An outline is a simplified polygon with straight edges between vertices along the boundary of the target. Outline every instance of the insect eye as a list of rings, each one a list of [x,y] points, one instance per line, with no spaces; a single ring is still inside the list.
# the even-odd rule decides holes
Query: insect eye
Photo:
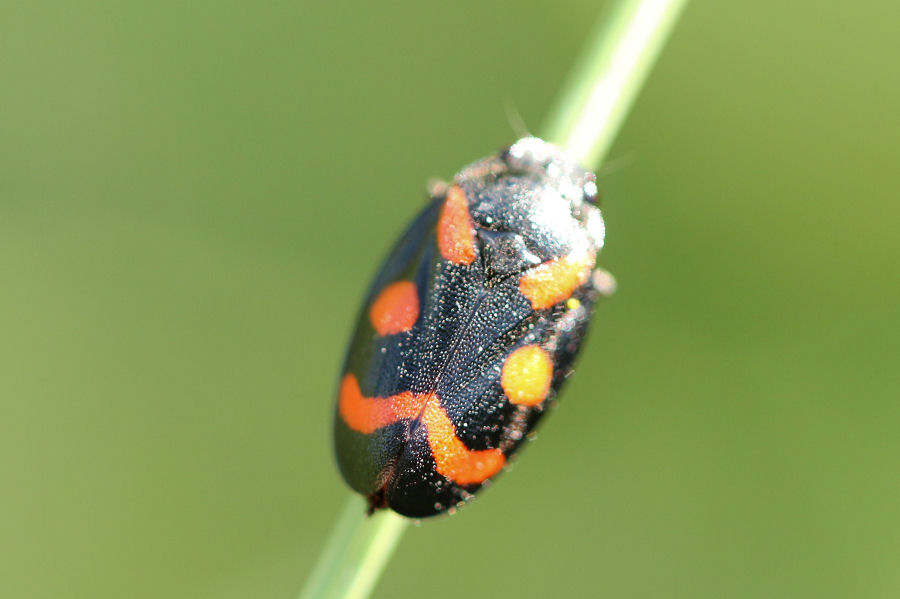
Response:
[[[584,196],[584,200],[592,204],[598,205],[599,199],[599,193],[598,188],[595,181],[591,178],[585,182],[583,188]]]

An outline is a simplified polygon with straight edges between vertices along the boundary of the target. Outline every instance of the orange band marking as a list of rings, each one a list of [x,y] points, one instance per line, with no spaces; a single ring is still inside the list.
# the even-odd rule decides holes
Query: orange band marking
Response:
[[[410,392],[405,392],[386,398],[369,398],[362,395],[357,379],[353,374],[346,374],[340,384],[338,407],[342,419],[352,429],[365,435],[403,419],[413,419],[421,416],[427,432],[427,436],[438,473],[460,485],[478,484],[496,474],[505,464],[506,458],[500,449],[471,450],[458,438],[453,424],[434,393],[416,395]]]
[[[595,256],[589,252],[585,254],[571,254],[535,267],[523,275],[520,280],[520,292],[531,302],[533,309],[544,309],[552,307],[557,303],[569,298],[573,292],[587,281],[594,265]]]
[[[470,264],[475,260],[476,254],[475,248],[474,227],[464,192],[459,186],[455,185],[449,188],[437,227],[437,242],[439,250],[443,258],[455,264]]]
[[[406,392],[387,398],[369,398],[362,395],[357,378],[351,374],[346,374],[342,380],[339,391],[339,412],[343,420],[351,429],[364,434],[370,434],[379,429],[405,418],[417,418],[429,396],[425,395],[417,396],[410,392]]]
[[[443,476],[461,485],[479,484],[494,475],[505,465],[505,456],[499,449],[469,450],[456,435],[455,428],[436,398],[426,404],[423,419],[427,429],[429,442],[436,465],[436,470]]]
[[[501,384],[507,397],[513,404],[532,406],[539,404],[545,400],[549,391],[552,379],[553,369],[552,361],[547,353],[537,345],[530,345],[521,347],[512,352],[504,363],[501,376]]]
[[[410,330],[414,325],[419,315],[419,303],[417,291],[415,285],[409,281],[397,281],[386,286],[380,293],[371,306],[369,316],[372,326],[379,335],[390,335]]]

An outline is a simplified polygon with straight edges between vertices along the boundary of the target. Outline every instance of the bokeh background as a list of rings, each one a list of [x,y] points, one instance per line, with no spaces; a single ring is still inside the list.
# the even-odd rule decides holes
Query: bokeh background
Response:
[[[508,104],[537,132],[599,10],[590,1],[406,3],[223,2],[4,2],[0,12],[0,597],[293,598],[310,570],[348,494],[333,465],[330,440],[332,399],[347,337],[369,278],[405,222],[424,204],[424,184],[513,140]],[[600,307],[588,344],[560,405],[510,473],[458,514],[409,529],[374,596],[379,597],[900,597],[900,309],[898,74],[900,4],[886,1],[847,5],[819,1],[728,3],[698,0],[689,6],[619,137],[601,179],[609,236],[600,263],[617,275],[620,291]]]

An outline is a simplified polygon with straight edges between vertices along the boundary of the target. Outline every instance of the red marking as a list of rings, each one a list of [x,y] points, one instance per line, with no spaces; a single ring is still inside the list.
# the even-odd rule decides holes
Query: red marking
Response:
[[[426,428],[428,440],[438,473],[460,485],[478,484],[496,474],[505,464],[505,456],[500,449],[471,450],[457,437],[456,431],[446,412],[441,406],[437,394],[431,393],[417,395],[410,392],[405,392],[386,398],[368,398],[362,395],[357,379],[353,374],[346,374],[340,385],[338,406],[341,417],[351,429],[364,434],[371,434],[376,430],[403,419],[421,418]]]
[[[505,465],[505,456],[499,449],[469,450],[456,435],[455,428],[436,397],[425,405],[423,420],[427,428],[428,438],[438,473],[447,478],[461,485],[478,484],[495,475]]]
[[[373,303],[369,312],[370,322],[377,333],[381,336],[395,334],[409,330],[414,326],[419,314],[419,303],[417,291],[415,285],[409,281],[397,281],[386,286],[380,293]]]
[[[455,185],[449,188],[437,227],[437,244],[443,258],[455,264],[471,264],[476,258],[474,227],[464,192],[459,186]]]
[[[569,298],[573,292],[587,281],[595,262],[595,257],[593,253],[589,252],[584,254],[570,254],[561,258],[539,265],[528,271],[521,277],[519,286],[522,294],[529,299],[534,310],[550,308],[559,302]]]
[[[346,374],[342,380],[339,392],[339,412],[343,420],[351,429],[364,434],[370,434],[379,429],[405,418],[417,418],[430,395],[416,396],[410,392],[406,392],[387,398],[368,398],[362,395],[357,378],[352,374]]]

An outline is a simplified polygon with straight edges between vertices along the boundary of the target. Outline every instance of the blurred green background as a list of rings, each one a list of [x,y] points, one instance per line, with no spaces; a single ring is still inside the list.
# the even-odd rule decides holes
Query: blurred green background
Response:
[[[469,0],[450,3],[4,2],[0,12],[0,597],[293,598],[311,568],[348,493],[333,466],[330,435],[333,394],[347,338],[369,278],[405,222],[423,206],[425,184],[513,140],[508,103],[537,131],[599,10],[588,0],[489,3]],[[429,521],[408,531],[375,597],[900,597],[900,309],[898,71],[900,6],[887,0],[850,6],[812,1],[721,3],[705,0],[690,4],[613,149],[601,183],[609,234],[600,262],[618,277],[620,292],[601,306],[579,368],[560,405],[510,473],[454,517]]]

